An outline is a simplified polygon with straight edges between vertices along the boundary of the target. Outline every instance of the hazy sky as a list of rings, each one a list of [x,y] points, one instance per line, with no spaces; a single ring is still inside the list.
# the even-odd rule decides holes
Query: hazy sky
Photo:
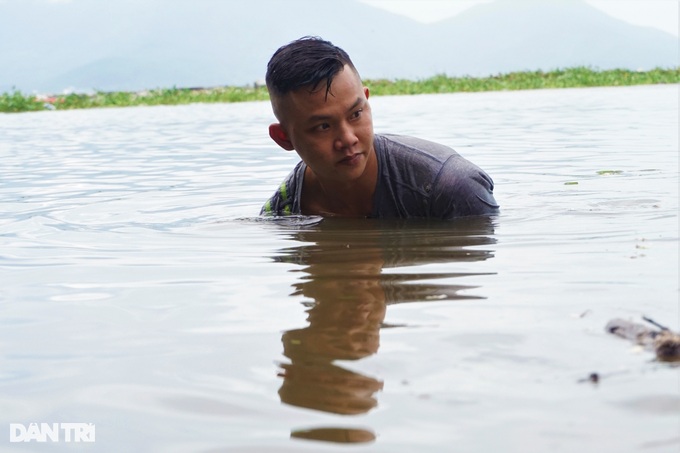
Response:
[[[655,27],[678,36],[680,17],[679,9],[680,1],[676,0],[585,0],[591,5],[617,18],[634,24]],[[492,0],[359,0],[368,4],[410,17],[423,22],[431,22],[453,16],[474,5],[491,1]]]
[[[638,25],[655,27],[678,36],[680,20],[680,0],[584,0],[589,4],[619,19]],[[477,4],[490,2],[494,0],[358,0],[365,3],[391,11],[427,23],[451,17]],[[80,0],[42,0],[51,3],[68,3]],[[0,4],[12,1],[21,1],[19,0],[0,0]]]

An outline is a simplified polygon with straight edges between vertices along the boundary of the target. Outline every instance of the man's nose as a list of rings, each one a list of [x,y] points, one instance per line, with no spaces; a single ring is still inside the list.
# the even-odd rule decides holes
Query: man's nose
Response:
[[[342,150],[353,147],[358,141],[358,139],[356,135],[353,127],[349,124],[343,123],[338,130],[338,134],[335,141],[335,146],[337,150]]]

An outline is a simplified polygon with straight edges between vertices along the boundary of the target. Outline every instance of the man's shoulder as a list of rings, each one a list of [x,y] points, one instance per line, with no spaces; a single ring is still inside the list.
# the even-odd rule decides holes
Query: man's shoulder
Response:
[[[427,140],[407,135],[385,134],[376,134],[380,142],[382,142],[383,151],[391,157],[395,159],[422,160],[433,162],[442,163],[452,156],[458,156],[457,152],[451,148],[445,145]]]
[[[449,160],[454,156],[459,156],[453,149],[439,144],[411,136],[386,134],[376,136],[376,151],[379,162],[379,184],[388,187],[398,187],[403,192],[398,195],[402,199],[406,197],[404,190],[423,197],[435,184],[440,174],[446,167]]]
[[[380,178],[378,214],[388,217],[429,217],[446,219],[455,217],[471,215],[483,215],[498,212],[498,207],[493,197],[493,181],[484,171],[447,146],[415,137],[396,135],[377,135],[376,148],[380,162]]]

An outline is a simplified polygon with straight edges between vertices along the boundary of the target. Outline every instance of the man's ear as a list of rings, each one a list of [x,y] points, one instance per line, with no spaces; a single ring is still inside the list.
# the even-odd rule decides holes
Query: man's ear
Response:
[[[367,100],[369,97],[369,88],[365,86],[362,88],[364,89],[364,93]]]
[[[269,134],[272,139],[282,148],[288,151],[294,150],[294,147],[288,136],[279,123],[274,123],[269,126]]]

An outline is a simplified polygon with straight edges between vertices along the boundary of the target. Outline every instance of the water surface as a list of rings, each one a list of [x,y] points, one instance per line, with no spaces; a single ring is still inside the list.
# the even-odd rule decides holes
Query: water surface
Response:
[[[502,211],[499,217],[448,222],[386,221],[261,222],[254,219],[264,201],[297,161],[296,154],[277,149],[265,132],[272,119],[268,103],[197,105],[0,115],[0,424],[40,422],[87,422],[96,424],[96,443],[77,446],[87,451],[212,452],[374,451],[379,452],[448,451],[572,452],[677,451],[680,446],[680,369],[655,361],[653,355],[603,331],[608,319],[649,317],[678,330],[678,85],[371,98],[376,131],[410,134],[448,144],[492,174]],[[74,444],[10,444],[0,438],[3,451],[73,451]],[[603,377],[598,385],[581,381],[595,371]]]

